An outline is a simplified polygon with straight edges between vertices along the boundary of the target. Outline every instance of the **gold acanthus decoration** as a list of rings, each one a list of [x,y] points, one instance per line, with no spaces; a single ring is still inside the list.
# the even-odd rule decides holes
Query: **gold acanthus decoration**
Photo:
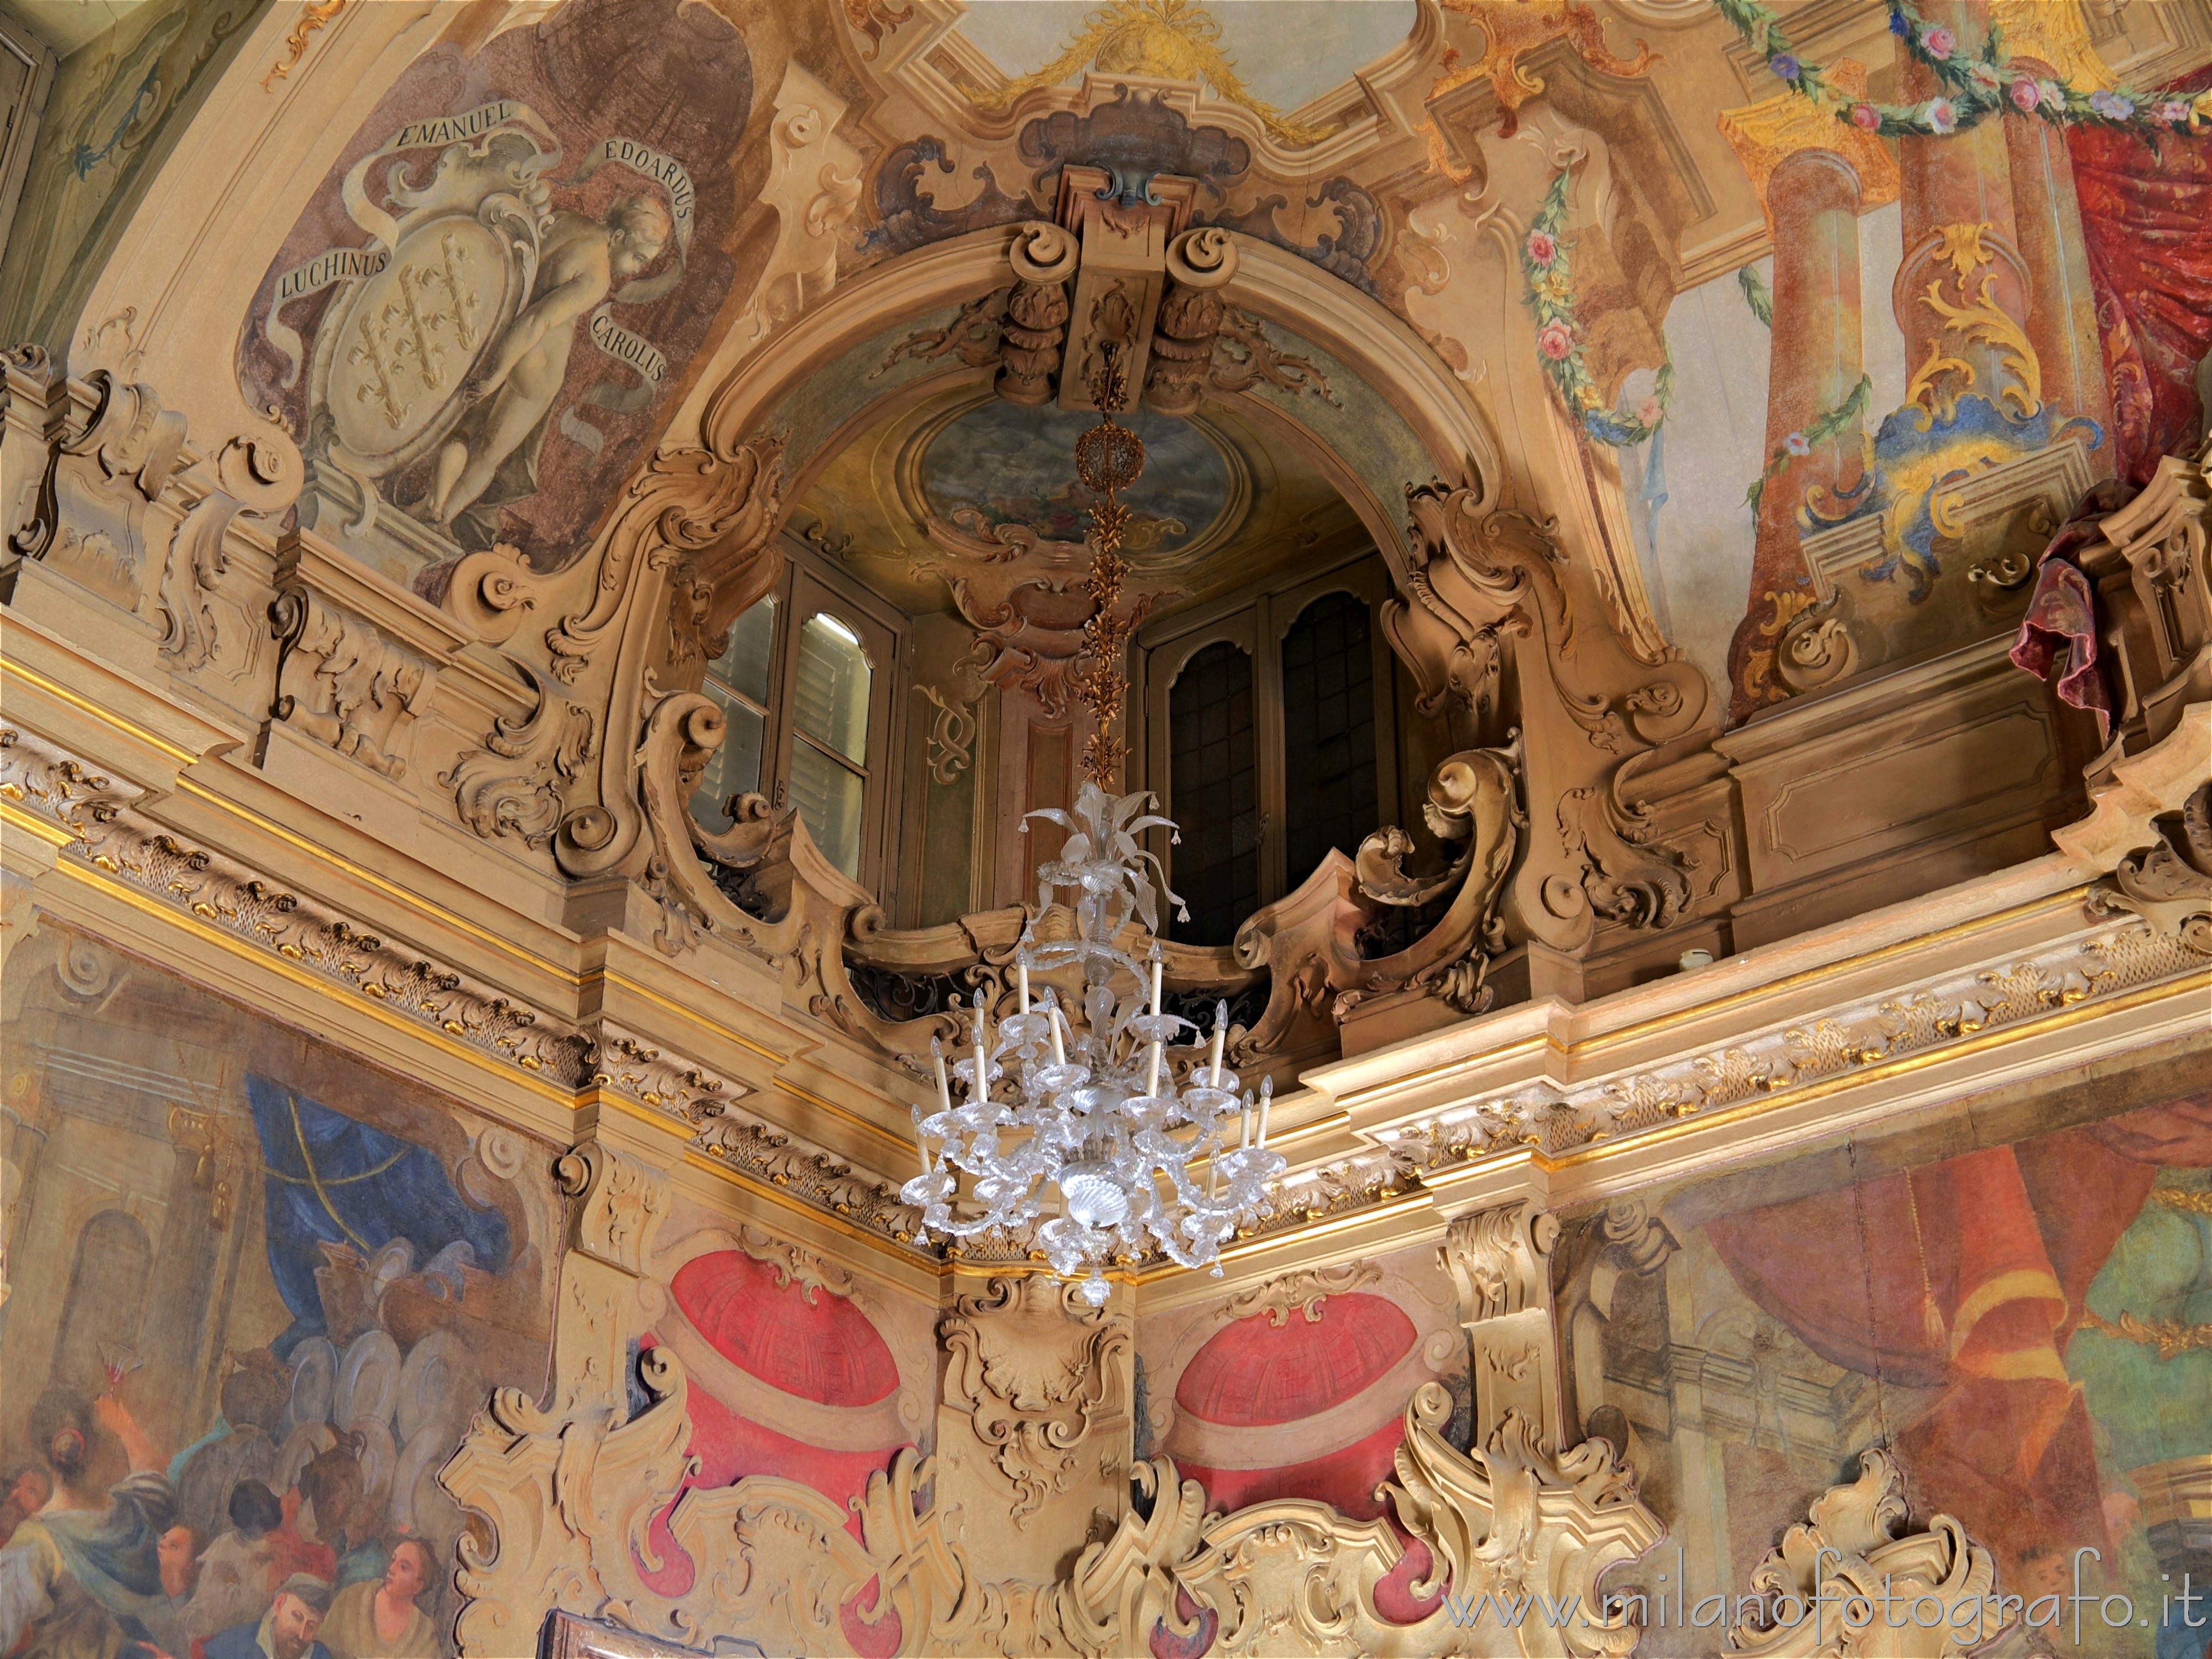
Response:
[[[333,21],[353,0],[308,0],[285,39],[286,57],[273,63],[260,83],[264,93],[272,90],[276,81],[288,77],[290,70],[298,64],[307,50],[311,35]]]
[[[1807,1522],[1791,1527],[1751,1577],[1752,1597],[1736,1597],[1739,1617],[1730,1634],[1729,1651],[1765,1659],[1953,1659],[1971,1652],[1986,1651],[2018,1618],[2007,1619],[1998,1605],[1995,1558],[1948,1515],[1936,1515],[1924,1531],[1900,1535],[1908,1515],[1902,1467],[1887,1451],[1871,1448],[1861,1453],[1856,1479],[1832,1487],[1811,1505]],[[1947,1618],[1939,1630],[1887,1619],[1874,1612],[1885,1599],[1908,1607],[1918,1597],[1936,1601]],[[1949,1624],[1953,1609],[1978,1601],[1986,1621]]]
[[[1996,399],[2013,404],[2020,419],[2031,418],[2042,406],[2039,359],[2021,324],[2000,307],[1990,291],[1994,251],[1990,222],[1940,225],[1932,264],[1948,267],[1960,298],[1956,305],[1944,299],[1940,273],[1927,283],[1918,300],[1942,319],[1944,338],[1911,373],[1905,401],[1922,405],[1934,419],[1952,419],[1958,398],[1976,386],[1974,365],[1943,349],[1954,338],[1961,347],[1984,345],[1995,354],[1997,368],[2010,379],[1996,389]]]
[[[1082,665],[1074,678],[1075,693],[1091,715],[1091,730],[1085,744],[1085,772],[1092,781],[1110,792],[1115,789],[1127,744],[1114,730],[1124,708],[1127,690],[1123,664],[1128,638],[1140,621],[1144,606],[1127,616],[1118,613],[1127,566],[1119,555],[1132,511],[1117,495],[1135,483],[1145,465],[1146,447],[1137,433],[1115,422],[1113,414],[1130,403],[1126,341],[1102,337],[1090,390],[1102,420],[1079,437],[1074,455],[1079,478],[1101,498],[1091,507],[1092,562],[1086,586],[1094,604],[1084,627]]]

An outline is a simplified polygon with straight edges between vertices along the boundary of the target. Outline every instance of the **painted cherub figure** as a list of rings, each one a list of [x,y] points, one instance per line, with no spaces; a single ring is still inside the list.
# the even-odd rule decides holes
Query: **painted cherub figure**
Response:
[[[497,491],[495,500],[514,499],[534,490],[537,456],[546,421],[567,374],[576,325],[620,284],[648,268],[666,247],[673,230],[669,211],[657,197],[642,193],[625,196],[614,202],[603,222],[563,210],[550,215],[531,298],[463,391],[471,409],[441,449],[427,505],[434,522],[448,526],[485,496],[511,464],[519,464],[523,476]]]

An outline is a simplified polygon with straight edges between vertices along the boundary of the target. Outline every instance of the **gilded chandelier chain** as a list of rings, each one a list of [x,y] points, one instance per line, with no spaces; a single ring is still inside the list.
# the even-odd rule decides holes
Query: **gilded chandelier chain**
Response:
[[[1091,508],[1091,568],[1085,585],[1094,607],[1083,629],[1082,666],[1074,679],[1075,695],[1092,716],[1092,730],[1085,744],[1085,775],[1103,788],[1112,788],[1128,747],[1115,730],[1124,708],[1127,690],[1123,662],[1134,618],[1120,613],[1120,600],[1128,567],[1118,554],[1132,511],[1117,497],[1142,475],[1146,449],[1138,434],[1115,422],[1114,413],[1128,398],[1124,343],[1104,341],[1088,386],[1103,419],[1079,436],[1074,451],[1078,477],[1101,498]]]

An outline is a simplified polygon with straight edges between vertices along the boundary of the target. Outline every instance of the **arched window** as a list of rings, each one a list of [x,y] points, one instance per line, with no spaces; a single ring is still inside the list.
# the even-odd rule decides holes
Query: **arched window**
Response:
[[[80,1234],[48,1385],[67,1387],[93,1397],[107,1387],[105,1365],[137,1341],[152,1256],[151,1244],[141,1222],[122,1210],[107,1210],[91,1217]]]
[[[702,775],[694,810],[702,824],[716,830],[731,827],[726,805],[733,796],[760,791],[771,708],[770,691],[779,606],[774,595],[759,599],[731,625],[728,647],[708,667],[702,690],[720,705],[728,724],[724,742]]]
[[[1235,643],[1221,640],[1200,649],[1183,665],[1170,692],[1170,811],[1179,824],[1181,839],[1173,860],[1173,881],[1189,910],[1189,923],[1170,922],[1171,935],[1200,945],[1229,945],[1237,925],[1259,904],[1261,825],[1252,659]]]
[[[797,810],[814,842],[832,864],[866,885],[876,887],[883,872],[888,792],[890,670],[897,659],[898,635],[893,625],[858,599],[796,565],[775,592],[758,600],[731,624],[726,649],[708,666],[701,689],[720,707],[728,726],[723,744],[703,772],[691,805],[701,825],[717,831],[731,826],[728,802],[736,795],[757,791]]]

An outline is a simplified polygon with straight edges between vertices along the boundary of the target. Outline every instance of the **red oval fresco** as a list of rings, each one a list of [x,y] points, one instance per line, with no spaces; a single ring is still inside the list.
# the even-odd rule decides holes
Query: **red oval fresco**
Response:
[[[898,1372],[889,1347],[865,1316],[847,1299],[793,1279],[779,1286],[775,1267],[732,1249],[700,1256],[684,1265],[671,1284],[677,1304],[691,1323],[724,1357],[749,1374],[790,1395],[825,1405],[856,1407],[882,1400],[898,1389]]]
[[[1223,1426],[1259,1426],[1297,1421],[1351,1399],[1389,1371],[1415,1345],[1417,1328],[1403,1311],[1379,1296],[1351,1293],[1328,1296],[1315,1322],[1296,1310],[1279,1327],[1263,1312],[1234,1322],[1211,1338],[1186,1366],[1175,1394],[1178,1407],[1199,1419]]]

